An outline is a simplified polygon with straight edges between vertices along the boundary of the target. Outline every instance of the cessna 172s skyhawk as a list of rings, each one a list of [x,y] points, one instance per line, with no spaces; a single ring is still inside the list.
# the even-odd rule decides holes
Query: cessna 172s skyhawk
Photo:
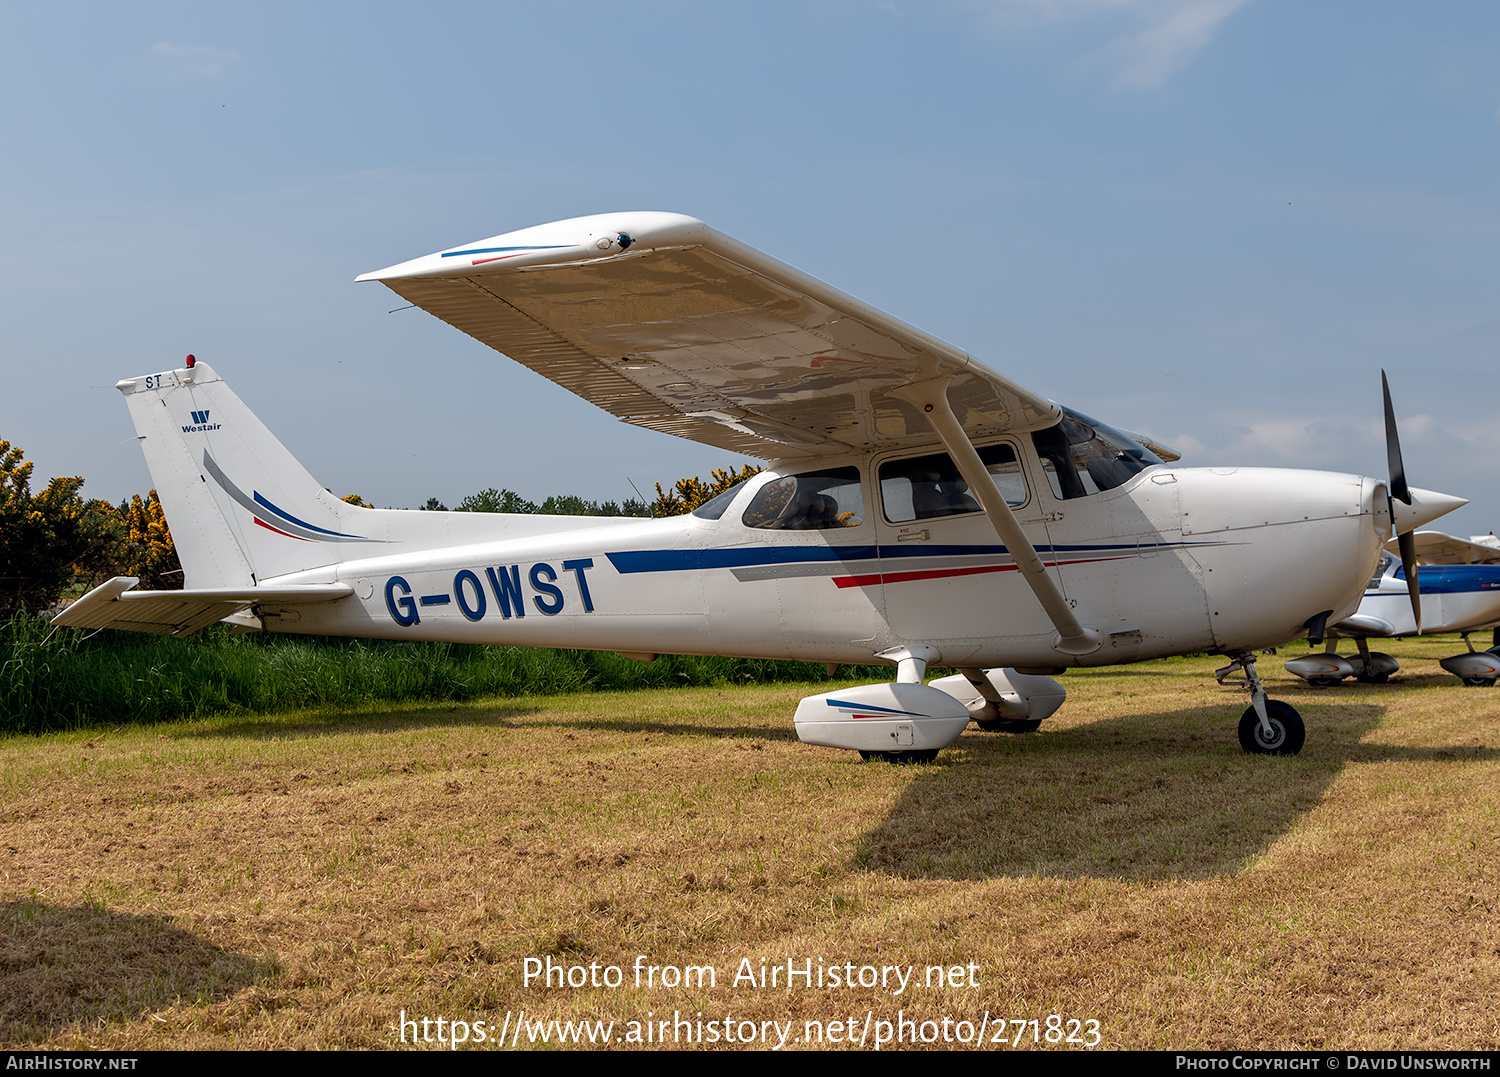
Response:
[[[120,381],[185,569],[187,591],[134,592],[135,579],[115,578],[76,602],[55,623],[186,634],[219,620],[284,632],[615,650],[639,658],[685,653],[896,665],[896,682],[841,689],[802,700],[794,719],[801,740],[896,758],[930,758],[968,725],[1024,731],[1054,712],[1066,693],[1047,673],[1207,650],[1236,658],[1252,686],[1239,737],[1250,752],[1296,753],[1305,734],[1295,709],[1267,698],[1253,667],[1255,650],[1321,631],[1356,611],[1382,543],[1464,503],[1405,486],[1387,397],[1391,480],[1295,470],[1171,467],[1134,439],[1028,391],[952,346],[683,215],[635,212],[566,220],[478,241],[363,275],[626,421],[770,461],[767,471],[680,518],[645,520],[374,510],[346,505],[325,491],[204,363]],[[930,664],[959,668],[961,674],[923,684]]]

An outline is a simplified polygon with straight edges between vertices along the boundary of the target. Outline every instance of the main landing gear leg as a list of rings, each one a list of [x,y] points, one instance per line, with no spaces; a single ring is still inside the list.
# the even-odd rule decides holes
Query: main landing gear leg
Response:
[[[1280,701],[1268,699],[1255,667],[1255,656],[1247,651],[1235,655],[1233,664],[1217,672],[1219,682],[1224,684],[1224,676],[1237,668],[1244,670],[1253,703],[1243,714],[1238,727],[1239,740],[1245,751],[1255,754],[1291,755],[1300,752],[1305,740],[1305,728],[1300,714],[1290,705]]]

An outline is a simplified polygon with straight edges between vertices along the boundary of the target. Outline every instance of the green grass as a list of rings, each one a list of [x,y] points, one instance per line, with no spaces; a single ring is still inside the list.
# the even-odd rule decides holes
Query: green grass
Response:
[[[182,719],[229,713],[265,713],[307,707],[358,706],[376,702],[465,701],[489,696],[552,695],[566,692],[804,681],[824,676],[821,664],[669,655],[647,664],[606,652],[540,650],[528,648],[231,633],[217,626],[187,639],[109,631],[92,636],[65,629],[49,633],[44,619],[18,617],[0,626],[0,732],[24,733]],[[865,680],[889,680],[889,669],[872,667],[844,673]]]
[[[1070,700],[1033,735],[967,732],[932,764],[897,767],[794,741],[796,701],[827,682],[569,693],[462,702],[376,703],[0,738],[0,1046],[69,1049],[381,1048],[401,1046],[398,1013],[499,1022],[525,1009],[529,1019],[639,1019],[681,1011],[709,1019],[805,1021],[923,1019],[1096,1020],[1106,1049],[1496,1049],[1500,982],[1500,690],[1464,687],[1435,661],[1462,648],[1453,638],[1389,643],[1404,668],[1390,684],[1314,690],[1280,668],[1300,647],[1261,662],[1269,690],[1304,713],[1308,747],[1295,759],[1245,755],[1234,732],[1247,695],[1214,683],[1210,657],[1065,673]],[[890,991],[736,986],[736,968],[816,959],[908,967],[977,965],[975,983]],[[569,963],[713,965],[716,988],[528,986],[523,962],[544,955]]]

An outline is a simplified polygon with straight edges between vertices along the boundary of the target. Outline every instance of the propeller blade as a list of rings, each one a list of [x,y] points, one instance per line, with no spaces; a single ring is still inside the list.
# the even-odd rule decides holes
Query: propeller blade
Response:
[[[1386,373],[1382,369],[1382,383],[1389,477],[1388,492],[1391,502],[1392,525],[1398,536],[1398,545],[1417,631],[1421,633],[1421,612],[1416,545],[1413,531],[1417,525],[1413,522],[1403,531],[1398,522],[1403,514],[1411,518],[1412,513],[1398,514],[1394,502],[1399,501],[1408,506],[1413,506],[1413,498],[1405,476],[1392,400]]]
[[[1412,501],[1405,475],[1391,396],[1385,371],[1382,369],[1382,380],[1388,463],[1389,482],[1388,490],[1391,497],[1409,505]]]
[[[1415,535],[1409,531],[1398,537],[1398,544],[1417,631],[1420,635],[1421,629],[1421,612]]]

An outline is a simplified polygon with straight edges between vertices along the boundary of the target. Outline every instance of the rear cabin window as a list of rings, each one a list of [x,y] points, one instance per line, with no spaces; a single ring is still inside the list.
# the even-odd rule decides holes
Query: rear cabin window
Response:
[[[886,519],[898,523],[983,511],[948,454],[939,453],[926,456],[887,461],[879,469],[882,502]],[[1013,446],[1004,443],[977,449],[979,456],[1008,505],[1018,506],[1027,502],[1027,490]]]
[[[692,515],[698,518],[709,520],[719,520],[730,504],[741,491],[741,484],[737,484],[722,492],[692,511]]]
[[[858,467],[844,467],[804,473],[777,478],[760,487],[741,519],[745,526],[759,529],[805,530],[847,528],[861,525],[864,517],[861,482]]]

